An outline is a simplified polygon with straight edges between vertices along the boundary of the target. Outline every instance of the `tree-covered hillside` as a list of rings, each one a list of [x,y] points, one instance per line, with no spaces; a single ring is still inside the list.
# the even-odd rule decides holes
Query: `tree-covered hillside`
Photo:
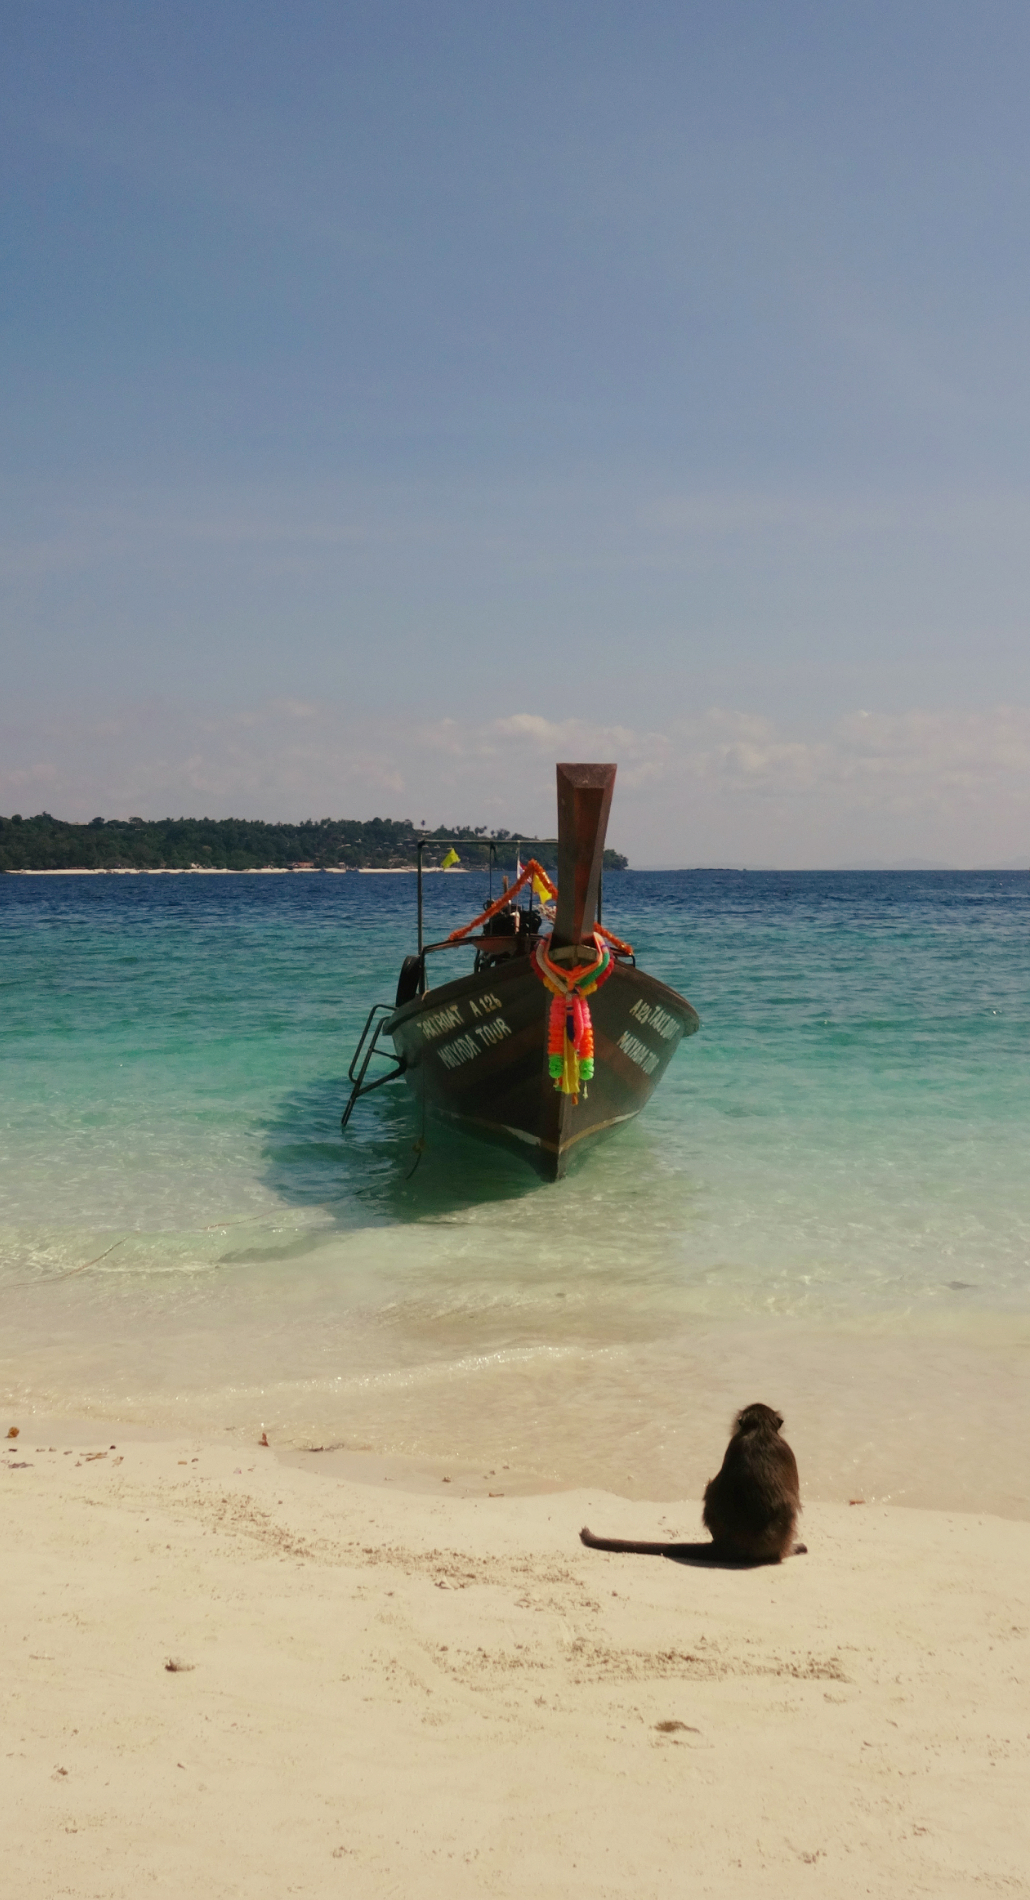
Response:
[[[389,868],[415,864],[413,823],[377,818],[367,821],[325,819],[292,825],[233,819],[105,820],[99,816],[86,824],[70,824],[44,812],[32,817],[0,817],[0,871],[61,870],[258,869],[262,867]],[[460,862],[466,865],[486,864],[490,842],[497,847],[497,863],[506,870],[514,867],[517,839],[523,840],[523,858],[531,854],[532,839],[512,831],[465,827],[456,829]],[[606,869],[626,868],[627,860],[615,851],[605,851]],[[447,846],[427,847],[425,864],[439,863]],[[540,860],[553,867],[555,847],[541,847]]]

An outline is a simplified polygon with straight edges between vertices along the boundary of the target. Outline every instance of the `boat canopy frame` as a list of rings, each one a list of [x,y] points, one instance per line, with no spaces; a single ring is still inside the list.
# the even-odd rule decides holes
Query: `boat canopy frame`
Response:
[[[463,835],[446,835],[424,831],[413,833],[417,851],[417,949],[420,958],[429,951],[447,947],[446,943],[429,945],[424,945],[423,902],[423,855],[427,847],[437,845],[468,848],[472,844],[488,846],[489,888],[490,902],[493,897],[493,875],[499,846],[515,849],[517,858],[521,856],[522,846],[557,846],[561,843],[557,837],[545,838],[516,835],[506,839],[486,838],[478,839]],[[599,878],[597,904],[597,922],[603,922],[603,870]]]

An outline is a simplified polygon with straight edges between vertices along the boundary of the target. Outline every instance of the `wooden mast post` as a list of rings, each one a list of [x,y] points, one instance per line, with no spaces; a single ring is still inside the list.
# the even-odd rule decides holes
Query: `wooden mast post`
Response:
[[[617,767],[613,764],[566,764],[557,764],[558,832],[558,898],[553,935],[555,948],[579,943],[594,928],[597,918],[605,838]]]

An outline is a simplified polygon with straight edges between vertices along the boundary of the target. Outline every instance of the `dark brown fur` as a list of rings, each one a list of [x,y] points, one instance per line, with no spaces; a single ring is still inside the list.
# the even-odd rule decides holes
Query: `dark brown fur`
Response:
[[[754,1561],[779,1561],[791,1552],[800,1503],[798,1471],[793,1452],[779,1434],[784,1419],[765,1404],[751,1404],[738,1414],[720,1471],[704,1490],[703,1522],[717,1545],[736,1556]]]
[[[800,1555],[806,1548],[793,1542],[800,1505],[798,1471],[792,1450],[779,1435],[783,1417],[763,1404],[750,1404],[739,1413],[719,1472],[706,1487],[702,1519],[712,1538],[711,1545],[678,1545],[595,1538],[586,1528],[581,1533],[582,1542],[594,1548],[667,1556],[683,1562],[746,1564],[777,1563],[794,1550]]]

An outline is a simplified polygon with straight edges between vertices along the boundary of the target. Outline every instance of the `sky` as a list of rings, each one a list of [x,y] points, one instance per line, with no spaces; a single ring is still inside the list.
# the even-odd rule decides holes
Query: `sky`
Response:
[[[1030,864],[1030,86],[1030,8],[1004,0],[719,0],[514,0],[289,0],[4,0],[0,10],[0,810],[90,816],[399,817],[552,831],[556,758],[613,758],[620,766],[609,839],[638,865]]]

